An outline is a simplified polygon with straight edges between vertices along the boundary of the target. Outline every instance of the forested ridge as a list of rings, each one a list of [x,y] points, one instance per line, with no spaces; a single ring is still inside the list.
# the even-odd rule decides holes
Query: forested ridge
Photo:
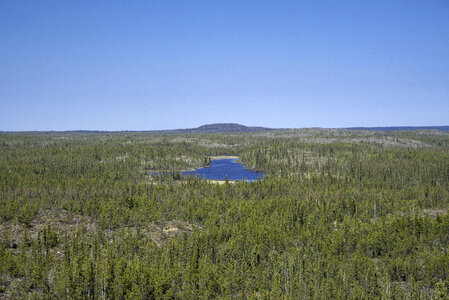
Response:
[[[83,298],[94,299],[207,299],[211,298],[336,299],[416,299],[449,299],[449,134],[431,131],[377,132],[342,130],[307,129],[246,133],[175,134],[141,133],[94,133],[0,134],[0,298],[25,299]],[[217,184],[196,178],[182,178],[178,171],[207,166],[211,156],[236,154],[246,167],[266,172],[264,179],[258,181]],[[164,172],[164,176],[151,176],[155,172]]]

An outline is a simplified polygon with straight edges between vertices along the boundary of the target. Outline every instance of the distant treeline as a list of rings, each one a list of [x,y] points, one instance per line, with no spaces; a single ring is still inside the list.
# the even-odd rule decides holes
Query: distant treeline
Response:
[[[408,130],[406,131],[415,130],[434,130],[445,131],[449,131],[449,126],[394,126],[390,127],[350,127],[345,129],[356,130],[366,130],[387,131],[403,131]]]

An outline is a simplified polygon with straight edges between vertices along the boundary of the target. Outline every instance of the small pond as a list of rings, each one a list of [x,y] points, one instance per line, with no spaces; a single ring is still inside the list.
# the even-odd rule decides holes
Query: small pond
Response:
[[[203,179],[204,177],[209,180],[225,180],[227,175],[228,180],[245,180],[249,182],[264,178],[263,177],[263,172],[259,172],[246,169],[242,164],[238,163],[234,157],[230,159],[223,159],[211,160],[211,167],[201,168],[197,169],[193,171],[182,172],[183,175],[188,176],[198,176]]]

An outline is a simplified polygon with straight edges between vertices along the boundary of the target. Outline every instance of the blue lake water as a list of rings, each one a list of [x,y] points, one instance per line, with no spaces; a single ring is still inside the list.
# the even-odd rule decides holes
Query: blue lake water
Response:
[[[188,176],[198,176],[203,179],[205,178],[209,180],[225,180],[227,175],[228,180],[238,180],[255,181],[263,178],[263,172],[259,172],[246,169],[243,165],[237,162],[236,159],[219,159],[217,160],[211,160],[211,167],[201,168],[197,169],[193,171],[182,172],[183,175]]]

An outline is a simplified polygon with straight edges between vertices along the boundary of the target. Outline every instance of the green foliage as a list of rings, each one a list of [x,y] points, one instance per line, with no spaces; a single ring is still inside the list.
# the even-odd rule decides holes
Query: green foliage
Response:
[[[317,129],[250,134],[163,135],[140,133],[55,134],[0,135],[0,292],[14,298],[110,298],[129,299],[292,298],[358,299],[369,298],[426,298],[447,299],[449,271],[449,161],[448,136],[424,132],[366,133]],[[239,155],[240,161],[248,167],[265,171],[267,175],[263,181],[214,184],[195,178],[182,178],[178,171],[208,165],[213,155]],[[155,176],[155,172],[164,172],[164,176]]]

